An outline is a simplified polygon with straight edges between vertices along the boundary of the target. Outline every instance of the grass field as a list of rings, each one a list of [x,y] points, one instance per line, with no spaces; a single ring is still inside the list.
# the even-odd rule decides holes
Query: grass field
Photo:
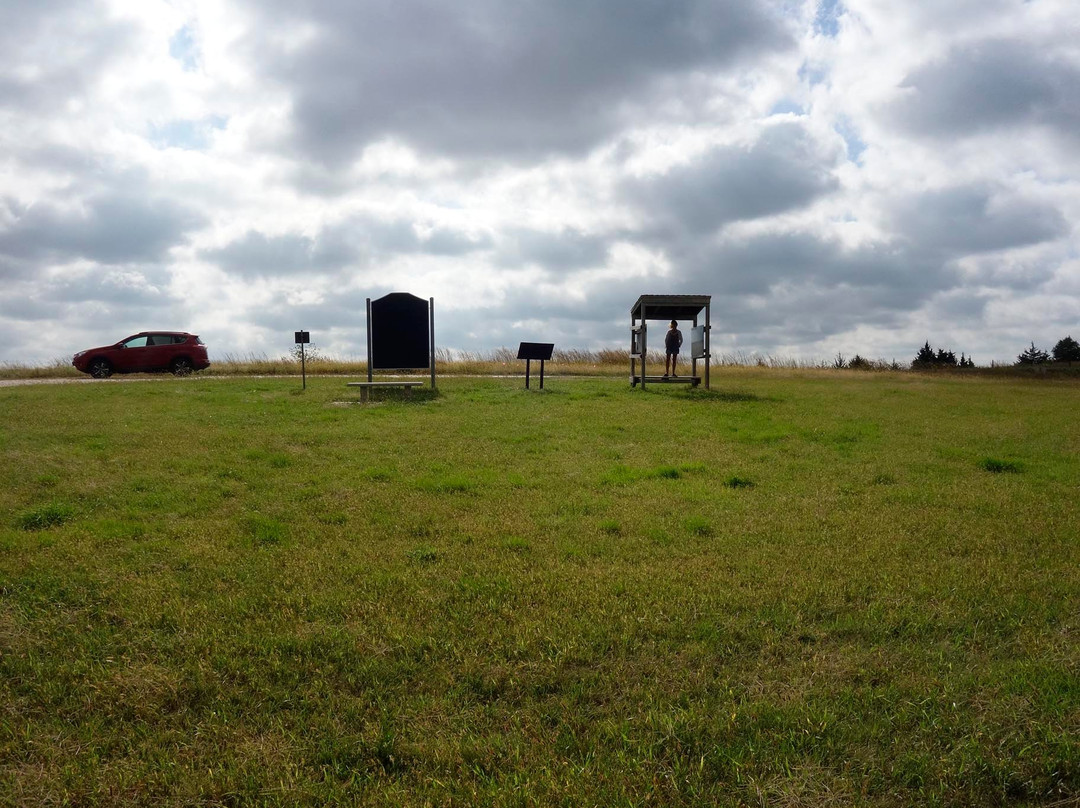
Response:
[[[195,378],[0,389],[0,804],[7,805],[941,805],[1055,805],[1080,797],[1080,384],[971,377],[728,369],[714,372],[713,391],[631,390],[622,379],[552,380],[542,394],[509,379],[446,379],[438,396],[354,405],[341,379],[240,379]]]

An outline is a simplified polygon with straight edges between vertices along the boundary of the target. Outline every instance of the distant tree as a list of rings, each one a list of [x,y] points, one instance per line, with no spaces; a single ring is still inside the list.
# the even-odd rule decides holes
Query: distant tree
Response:
[[[301,363],[302,355],[305,362],[313,362],[322,358],[321,351],[314,343],[304,344],[303,351],[300,344],[294,345],[290,352],[290,354],[287,358],[297,363]]]
[[[973,360],[971,357],[967,357],[962,351],[961,357],[959,361],[959,367],[964,368],[973,368],[975,365]]]
[[[926,367],[933,366],[936,361],[936,357],[935,353],[927,341],[922,348],[921,347],[912,363],[912,367]]]
[[[953,351],[941,348],[935,351],[927,341],[919,350],[911,365],[912,369],[939,368],[957,367],[959,363]]]
[[[1055,361],[1062,362],[1067,362],[1080,361],[1080,344],[1070,336],[1067,336],[1056,343],[1051,352]]]
[[[954,353],[951,351],[943,349],[939,349],[936,353],[935,358],[935,364],[942,366],[955,367],[957,364],[957,360]]]
[[[1018,355],[1016,364],[1021,365],[1037,365],[1046,363],[1050,361],[1050,355],[1045,351],[1036,347],[1032,341],[1030,348]]]
[[[862,370],[869,370],[873,369],[874,365],[869,359],[862,357],[857,353],[849,362],[847,366],[851,369]]]
[[[848,363],[843,354],[838,352],[838,353],[833,361],[833,369],[845,369],[848,367]]]

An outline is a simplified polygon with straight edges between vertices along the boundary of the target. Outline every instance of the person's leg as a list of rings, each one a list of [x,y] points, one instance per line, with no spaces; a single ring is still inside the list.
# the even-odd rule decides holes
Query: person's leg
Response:
[[[677,376],[676,367],[678,359],[678,353],[674,353],[671,357],[671,373],[672,377]]]

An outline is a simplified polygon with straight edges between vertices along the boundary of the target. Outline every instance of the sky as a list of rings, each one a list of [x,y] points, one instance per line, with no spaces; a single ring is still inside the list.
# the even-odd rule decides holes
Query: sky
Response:
[[[1045,349],[1080,327],[1080,7],[1068,0],[424,0],[0,0],[0,362],[41,364],[148,329],[200,333],[213,358],[287,355],[294,330],[307,329],[323,355],[353,359],[365,356],[365,299],[400,290],[434,300],[437,346],[472,353],[534,340],[569,348],[629,347],[629,310],[640,294],[712,294],[713,352],[813,360],[842,354],[909,361],[925,341],[985,363],[1013,360],[1031,341]]]

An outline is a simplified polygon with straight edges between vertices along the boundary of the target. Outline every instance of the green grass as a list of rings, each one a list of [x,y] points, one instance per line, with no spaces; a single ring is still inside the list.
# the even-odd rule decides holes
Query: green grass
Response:
[[[303,394],[293,379],[202,379],[12,387],[0,395],[0,805],[314,805],[1050,805],[1080,795],[1080,434],[1077,383],[944,375],[789,372],[735,368],[714,371],[714,391],[632,390],[622,380],[552,380],[545,391],[524,391],[520,380],[447,379],[438,397],[394,398],[359,406],[342,379],[313,378]]]

